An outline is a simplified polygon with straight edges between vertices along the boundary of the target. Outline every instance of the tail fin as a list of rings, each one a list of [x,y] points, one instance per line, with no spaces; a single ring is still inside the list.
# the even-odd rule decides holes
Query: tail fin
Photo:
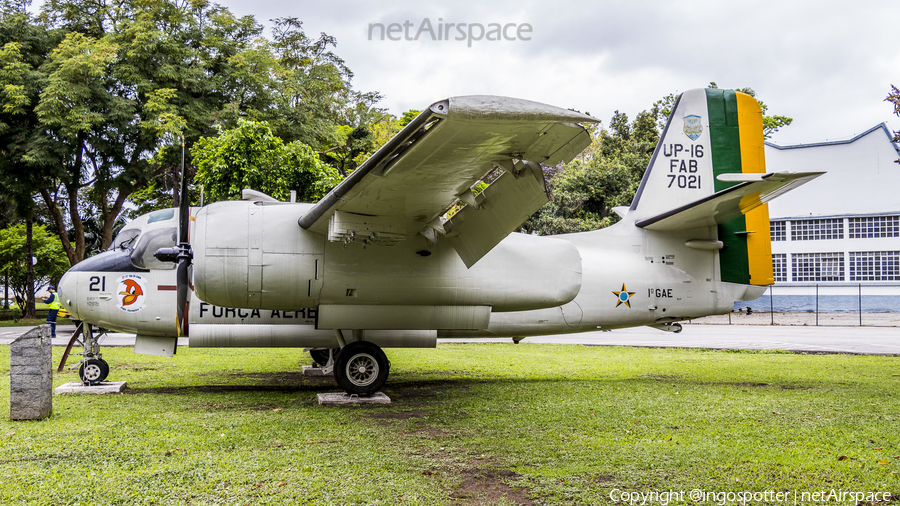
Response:
[[[636,219],[646,218],[705,199],[718,192],[740,183],[740,178],[719,177],[730,173],[765,173],[762,115],[758,102],[751,96],[730,90],[696,89],[684,92],[677,100],[630,209]],[[721,281],[766,286],[773,283],[768,207],[764,204],[730,221],[718,225],[718,239],[725,245],[719,250]]]

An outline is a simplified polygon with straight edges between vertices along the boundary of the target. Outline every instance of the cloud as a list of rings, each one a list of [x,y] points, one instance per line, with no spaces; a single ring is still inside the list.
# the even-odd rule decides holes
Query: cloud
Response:
[[[425,1],[391,3],[340,1],[326,4],[288,3],[272,0],[227,0],[220,2],[239,14],[253,14],[261,21],[283,16],[297,16],[312,36],[324,31],[338,38],[337,52],[354,72],[354,87],[366,91],[379,91],[386,97],[382,105],[397,115],[408,109],[419,109],[448,96],[470,94],[510,95],[588,111],[607,122],[615,109],[633,116],[665,95],[716,82],[722,87],[752,87],[769,106],[769,112],[793,117],[796,122],[775,137],[785,143],[845,138],[891,118],[891,108],[883,102],[891,83],[900,85],[900,31],[893,25],[900,15],[900,4],[884,2],[856,5],[833,1],[732,3],[708,0],[661,2],[575,2],[516,0],[455,2],[449,5]],[[369,23],[419,23],[426,18],[435,23],[529,23],[533,28],[532,41],[477,41],[470,48],[465,41],[393,41],[367,40]]]

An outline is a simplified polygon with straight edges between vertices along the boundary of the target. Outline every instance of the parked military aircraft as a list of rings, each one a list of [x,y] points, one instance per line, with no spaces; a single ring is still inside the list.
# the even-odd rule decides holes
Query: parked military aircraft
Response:
[[[816,177],[821,173],[765,173],[761,109],[752,97],[729,90],[700,89],[684,92],[677,101],[630,208],[615,209],[622,221],[603,230],[547,237],[510,233],[549,199],[542,168],[571,160],[591,142],[584,125],[597,120],[579,113],[529,101],[489,96],[455,97],[432,104],[317,204],[282,202],[248,190],[241,201],[218,202],[199,208],[168,209],[141,216],[123,228],[110,250],[75,265],[59,283],[65,306],[81,320],[103,327],[137,334],[135,352],[172,356],[179,336],[189,337],[190,347],[303,347],[316,349],[318,361],[328,360],[338,384],[348,392],[365,395],[378,391],[387,379],[390,366],[382,347],[435,347],[437,337],[524,337],[646,325],[679,333],[681,320],[729,312],[736,301],[756,299],[773,282],[767,201]]]

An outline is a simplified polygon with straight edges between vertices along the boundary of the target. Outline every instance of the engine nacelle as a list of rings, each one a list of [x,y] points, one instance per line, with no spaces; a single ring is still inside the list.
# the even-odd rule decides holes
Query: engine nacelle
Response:
[[[286,204],[262,205],[247,201],[227,201],[215,203],[200,209],[195,218],[194,235],[192,239],[194,288],[200,299],[218,306],[242,308],[292,309],[318,306],[325,237],[300,228],[295,221],[310,204]]]
[[[462,306],[489,307],[489,311],[518,311],[559,306],[572,300],[581,288],[581,256],[576,246],[563,240],[512,233],[474,265],[468,269],[448,241],[429,242],[422,236],[409,237],[392,246],[370,244],[330,242],[325,236],[300,228],[297,218],[309,209],[310,204],[266,203],[231,201],[207,205],[197,213],[192,241],[195,291],[201,299],[216,306],[274,309],[292,309],[325,305],[344,307],[332,328],[358,328],[360,315],[346,306],[367,306],[362,311],[368,314],[377,306],[408,306],[431,307],[435,322],[448,321],[446,315],[462,312],[439,308]],[[416,328],[441,328],[423,320]],[[353,320],[353,326],[342,326],[341,319]],[[460,318],[476,318],[471,311]]]

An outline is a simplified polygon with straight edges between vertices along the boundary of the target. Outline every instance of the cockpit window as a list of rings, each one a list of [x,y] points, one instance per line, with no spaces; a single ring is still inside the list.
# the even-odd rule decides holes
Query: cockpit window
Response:
[[[127,229],[120,232],[116,237],[110,249],[113,250],[117,250],[121,249],[126,250],[131,249],[135,244],[137,238],[140,234],[140,229]]]
[[[175,246],[177,241],[177,228],[173,227],[146,231],[137,242],[131,255],[131,262],[135,267],[143,269],[175,269],[175,264],[171,262],[162,262],[156,259],[153,255],[159,248]]]
[[[175,214],[175,208],[170,208],[152,212],[148,216],[148,225],[156,222],[166,221],[174,218]]]

